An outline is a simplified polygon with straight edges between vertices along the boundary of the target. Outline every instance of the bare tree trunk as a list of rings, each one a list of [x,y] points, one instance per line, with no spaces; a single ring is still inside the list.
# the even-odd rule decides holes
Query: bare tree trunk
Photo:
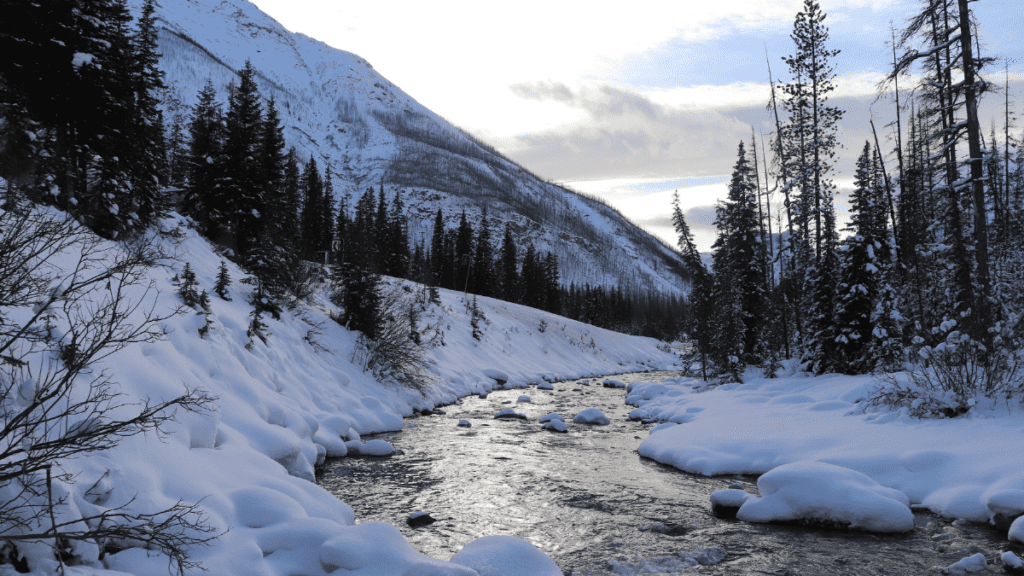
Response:
[[[976,298],[976,319],[973,323],[976,338],[984,341],[988,341],[989,311],[989,297],[991,292],[989,268],[987,217],[983,178],[983,161],[980,142],[980,128],[977,109],[977,96],[975,84],[975,64],[971,43],[971,27],[968,0],[958,0],[959,8],[961,43],[970,163],[974,209],[976,274],[980,292]]]

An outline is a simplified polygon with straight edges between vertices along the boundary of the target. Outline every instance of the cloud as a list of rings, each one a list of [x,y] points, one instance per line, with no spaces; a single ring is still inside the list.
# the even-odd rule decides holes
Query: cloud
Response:
[[[698,110],[658,103],[640,92],[613,85],[586,85],[574,89],[563,83],[534,82],[513,84],[510,91],[523,98],[542,101],[554,101],[585,113],[585,121],[566,124],[536,133],[520,135],[505,142],[503,151],[541,175],[562,180],[596,179],[621,175],[663,177],[685,174],[711,176],[727,171],[738,140],[749,136],[749,124],[714,109]]]

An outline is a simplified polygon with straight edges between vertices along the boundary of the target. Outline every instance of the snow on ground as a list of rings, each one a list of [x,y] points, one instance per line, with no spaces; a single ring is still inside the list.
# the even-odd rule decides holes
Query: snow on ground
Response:
[[[641,455],[698,475],[762,474],[761,499],[752,498],[746,504],[738,494],[731,501],[747,505],[752,520],[755,511],[771,504],[776,511],[756,516],[769,520],[784,508],[808,507],[815,509],[799,516],[838,514],[865,527],[876,522],[907,526],[909,511],[902,501],[948,517],[984,522],[995,518],[1012,519],[1024,513],[1024,451],[1007,448],[1024,445],[1024,410],[1013,403],[980,403],[966,415],[953,419],[914,419],[903,410],[869,406],[867,401],[878,381],[872,376],[829,375],[812,378],[800,373],[769,380],[750,370],[743,382],[705,390],[699,381],[685,378],[631,384],[627,390],[627,402],[637,407],[630,417],[666,421],[652,429],[637,451]],[[1016,520],[1018,538],[1024,539],[1024,521]],[[856,511],[875,511],[858,517]]]
[[[110,487],[103,506],[126,505],[139,512],[170,508],[175,502],[200,503],[211,524],[222,534],[210,547],[191,551],[211,575],[321,575],[343,568],[359,575],[478,574],[472,569],[418,554],[393,526],[376,522],[357,523],[351,508],[312,482],[314,466],[327,456],[344,456],[352,446],[364,454],[386,454],[394,448],[382,440],[361,441],[360,435],[402,429],[404,416],[495,388],[497,382],[486,374],[493,370],[519,386],[548,377],[563,379],[669,367],[675,358],[657,349],[655,340],[621,335],[513,304],[478,297],[483,339],[473,339],[468,310],[461,293],[441,290],[441,302],[423,316],[441,332],[444,343],[430,352],[434,367],[421,392],[377,381],[352,361],[357,338],[328,318],[325,296],[315,305],[283,313],[278,320],[266,315],[267,345],[257,340],[247,349],[251,286],[240,282],[246,275],[229,262],[231,302],[212,294],[221,257],[179,217],[164,220],[164,231],[176,230],[182,237],[161,236],[159,241],[178,258],[169,269],[152,268],[148,276],[160,293],[158,313],[181,304],[171,278],[190,262],[201,288],[211,293],[213,327],[204,339],[198,335],[204,321],[202,314],[178,315],[163,322],[167,337],[159,342],[132,345],[98,364],[119,386],[126,402],[174,398],[187,387],[216,396],[216,409],[202,414],[180,414],[164,436],[138,435],[124,439],[116,449],[64,463],[78,478],[68,488],[74,501],[85,508],[85,494],[93,485]],[[92,564],[88,574],[106,568],[134,574],[167,573],[167,557],[131,547]]]

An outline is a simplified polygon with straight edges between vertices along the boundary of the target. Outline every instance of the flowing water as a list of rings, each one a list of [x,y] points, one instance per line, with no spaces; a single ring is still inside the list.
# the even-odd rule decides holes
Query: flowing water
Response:
[[[650,574],[802,574],[913,575],[931,573],[979,551],[991,562],[1004,549],[1024,554],[1024,546],[1008,543],[1005,534],[983,524],[967,524],[919,513],[915,530],[905,535],[877,535],[796,525],[759,525],[718,518],[710,511],[709,494],[737,483],[756,493],[756,477],[705,477],[691,475],[638,456],[636,450],[652,425],[628,420],[629,406],[624,404],[624,390],[604,388],[597,378],[586,387],[573,381],[556,383],[553,391],[531,389],[493,391],[487,398],[466,397],[461,404],[442,408],[446,413],[407,419],[402,432],[378,435],[402,451],[387,458],[346,458],[329,460],[318,477],[321,485],[354,508],[357,521],[381,520],[398,526],[416,550],[445,561],[469,542],[484,535],[503,534],[527,539],[553,558],[565,575]],[[608,426],[573,425],[572,416],[586,408],[599,408],[613,421]],[[550,412],[561,413],[569,427],[568,434],[544,431],[536,420]],[[405,520],[415,511],[428,511],[437,522],[413,528]],[[674,372],[611,376],[624,382],[664,379]],[[529,416],[528,420],[494,420],[494,413],[510,407]],[[470,419],[471,428],[456,427],[460,419]],[[516,403],[522,393],[531,396],[531,403]]]

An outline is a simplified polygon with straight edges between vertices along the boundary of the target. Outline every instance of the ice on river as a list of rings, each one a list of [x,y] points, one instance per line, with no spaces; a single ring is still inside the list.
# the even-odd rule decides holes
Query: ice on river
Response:
[[[882,486],[863,473],[823,462],[803,461],[777,467],[758,478],[758,487],[763,497],[747,497],[737,512],[738,520],[754,522],[813,520],[837,523],[873,532],[907,532],[914,528],[914,519],[907,496],[900,491]]]

